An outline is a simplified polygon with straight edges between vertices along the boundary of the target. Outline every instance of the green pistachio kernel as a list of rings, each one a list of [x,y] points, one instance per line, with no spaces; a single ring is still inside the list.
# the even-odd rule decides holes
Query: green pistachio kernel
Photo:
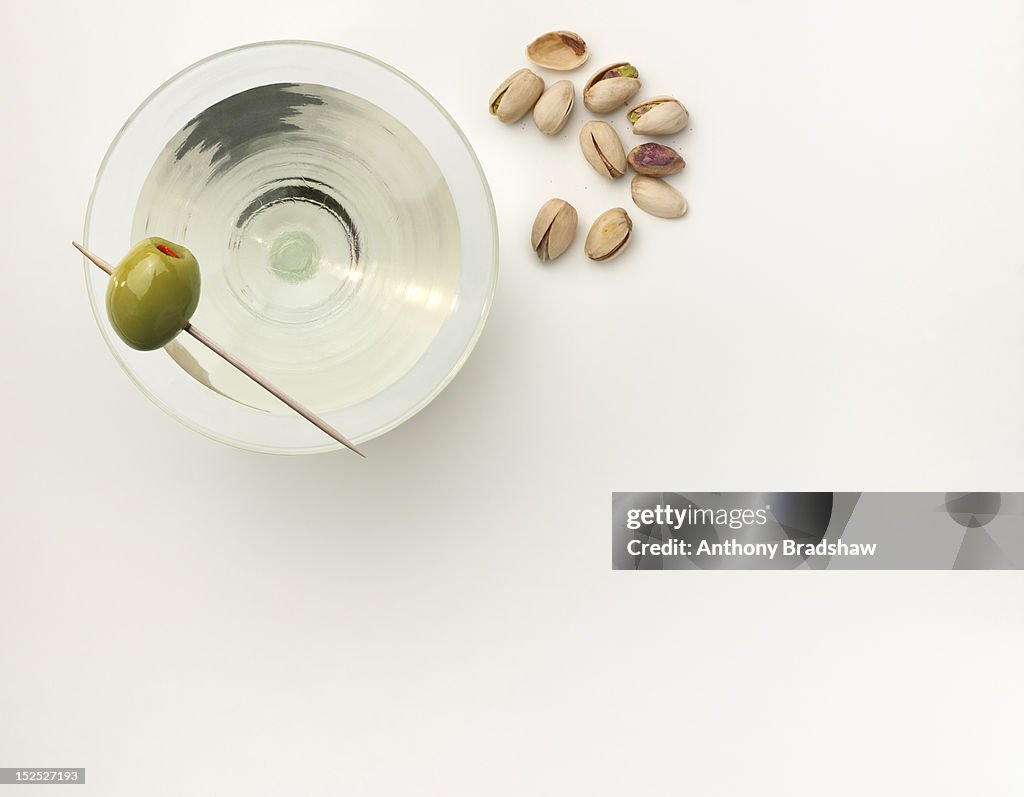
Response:
[[[654,103],[648,103],[633,110],[629,115],[629,120],[633,125],[639,120],[642,115],[649,111],[654,107]]]
[[[638,78],[638,70],[630,64],[625,64],[620,66],[609,69],[601,76],[601,80],[619,77]]]

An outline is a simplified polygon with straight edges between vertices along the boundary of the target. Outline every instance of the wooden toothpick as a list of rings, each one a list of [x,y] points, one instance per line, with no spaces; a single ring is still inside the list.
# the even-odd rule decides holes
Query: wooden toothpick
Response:
[[[329,436],[360,456],[365,458],[365,454],[322,418],[276,387],[225,350],[218,344],[190,323],[183,330],[284,403],[297,413]],[[90,261],[109,275],[113,273],[114,267],[73,240],[72,245]]]

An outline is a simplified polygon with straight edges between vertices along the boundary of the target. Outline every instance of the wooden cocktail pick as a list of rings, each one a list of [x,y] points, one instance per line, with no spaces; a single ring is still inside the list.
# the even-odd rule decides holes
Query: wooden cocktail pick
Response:
[[[283,392],[229,353],[189,322],[182,330],[187,333],[218,355],[235,368],[244,374],[329,436],[360,456],[366,458],[364,453],[335,429],[319,416]],[[111,265],[73,240],[72,245],[92,263],[109,275],[115,270]]]

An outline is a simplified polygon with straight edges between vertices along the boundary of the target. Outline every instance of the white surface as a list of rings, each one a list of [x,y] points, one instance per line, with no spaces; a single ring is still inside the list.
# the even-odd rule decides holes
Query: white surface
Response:
[[[89,783],[75,795],[552,795],[1014,793],[1024,650],[1019,612],[1024,582],[1018,573],[610,573],[609,493],[616,489],[1024,489],[1023,247],[1024,9],[1019,3],[664,3],[549,2],[502,14],[483,4],[178,2],[173,5],[100,1],[19,6],[2,28],[5,283],[0,315],[6,375],[0,551],[0,766],[86,766]],[[503,268],[493,315],[468,366],[428,410],[368,447],[367,462],[344,455],[284,460],[235,451],[185,430],[142,397],[109,356],[88,310],[79,262],[66,242],[79,234],[95,168],[120,123],[161,80],[208,53],[251,40],[318,38],[370,52],[414,76],[448,108],[474,142],[495,192],[503,238]],[[577,154],[572,139],[546,141],[526,123],[505,129],[486,114],[486,99],[539,31],[575,27],[591,41],[594,67],[623,56],[638,61],[650,93],[676,92],[692,110],[692,130],[678,138],[689,165],[679,180],[693,210],[679,223],[637,216],[633,249],[605,268],[573,256],[542,269],[526,243],[534,210],[552,194],[574,199],[584,220],[628,199],[627,185],[602,185]]]

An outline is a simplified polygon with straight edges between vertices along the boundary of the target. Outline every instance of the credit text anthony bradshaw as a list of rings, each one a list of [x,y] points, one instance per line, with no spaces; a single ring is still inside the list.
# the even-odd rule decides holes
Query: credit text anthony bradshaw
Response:
[[[720,556],[759,556],[774,559],[777,554],[788,556],[872,556],[876,554],[877,543],[851,543],[823,540],[817,543],[804,543],[788,540],[773,542],[744,543],[732,538],[721,542],[711,542],[703,540],[696,544],[678,539],[651,543],[633,539],[627,545],[627,552],[633,556],[686,556],[697,555]]]

